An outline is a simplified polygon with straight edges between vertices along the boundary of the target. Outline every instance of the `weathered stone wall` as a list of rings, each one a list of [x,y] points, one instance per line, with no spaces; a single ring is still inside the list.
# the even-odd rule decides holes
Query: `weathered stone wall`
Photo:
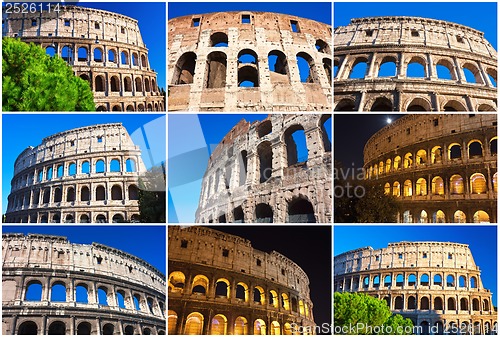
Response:
[[[190,227],[182,229],[178,227],[169,227],[168,257],[169,269],[168,291],[169,301],[168,334],[187,334],[191,332],[199,334],[282,334],[291,333],[294,323],[307,327],[314,326],[312,309],[313,305],[309,296],[309,279],[302,269],[295,263],[276,251],[269,253],[262,252],[253,248],[250,241],[239,237],[203,227]],[[191,317],[201,319],[202,323],[195,326],[187,320]],[[227,324],[225,330],[217,330],[221,327],[213,322]]]
[[[336,111],[493,111],[498,110],[496,83],[492,83],[490,76],[497,82],[497,53],[481,32],[468,27],[445,21],[413,17],[371,17],[367,18],[353,19],[348,26],[336,27],[334,35],[334,85],[335,89],[334,106]],[[407,76],[407,69],[410,63],[417,63],[422,66],[424,75],[420,77]],[[380,67],[389,62],[395,63],[395,74],[391,76],[378,76]],[[363,78],[350,78],[353,68],[360,63],[366,64],[366,71]],[[450,74],[451,79],[439,78],[437,70],[438,65],[446,67]],[[463,69],[469,69],[474,75],[475,79],[474,83],[468,82]]]
[[[242,120],[226,135],[211,155],[206,172],[203,179],[199,205],[196,215],[196,222],[308,222],[331,223],[332,205],[332,192],[330,188],[332,180],[331,153],[331,143],[325,130],[324,123],[331,123],[330,115],[286,115],[270,115],[263,121],[250,124]],[[297,158],[296,146],[291,133],[303,129],[308,153],[307,158]]]
[[[140,148],[134,144],[126,129],[119,123],[97,125],[70,130],[44,138],[41,144],[35,147],[29,147],[20,154],[14,164],[14,176],[11,182],[11,192],[8,198],[9,203],[6,214],[6,222],[94,222],[137,221],[139,212],[138,203],[138,176],[146,171],[141,155]],[[100,160],[102,162],[103,172],[97,167]]]
[[[436,115],[422,114],[414,114],[402,117],[380,130],[367,141],[364,151],[364,166],[367,179],[377,180],[386,193],[396,196],[400,201],[404,209],[399,218],[400,222],[496,222],[497,210],[497,141],[497,114],[440,114]]]
[[[429,327],[436,326],[441,333],[453,326],[461,327],[464,332],[470,327],[475,334],[490,334],[497,321],[497,314],[492,304],[492,293],[484,288],[480,276],[480,269],[475,263],[468,245],[448,242],[400,242],[389,244],[387,248],[375,249],[368,247],[353,250],[334,257],[334,291],[363,292],[386,301],[392,311],[411,319],[415,326],[421,326],[424,330],[422,334],[429,334]]]
[[[32,42],[39,45],[44,49],[51,50],[62,58],[73,67],[75,74],[88,81],[93,92],[97,111],[165,111],[164,100],[158,90],[155,71],[150,68],[147,49],[142,39],[137,20],[118,14],[106,11],[76,6],[60,6],[59,12],[45,10],[41,13],[38,11],[31,13],[8,14],[5,19],[5,23],[2,34],[9,37],[16,37],[28,43]]]
[[[165,276],[154,267],[141,259],[116,249],[96,243],[91,245],[71,244],[65,237],[44,235],[3,234],[2,239],[2,335],[28,334],[35,332],[34,334],[131,334],[130,330],[136,334],[165,334],[165,300]],[[64,286],[66,294],[65,301],[57,301],[51,296],[55,285]],[[41,296],[40,300],[27,299],[28,288],[37,284],[41,286]],[[77,300],[77,287],[86,288],[87,301]],[[107,304],[98,301],[98,289],[105,291]],[[120,306],[117,295],[122,295],[124,305]]]
[[[331,77],[332,56],[331,47],[332,31],[329,25],[295,16],[273,13],[241,11],[243,12],[224,12],[178,17],[168,21],[168,36],[169,110],[206,111],[329,111],[331,107],[332,88]],[[297,54],[309,62],[310,76],[305,83],[301,83],[297,61]],[[242,54],[251,54],[255,60],[251,62],[238,60]],[[254,82],[254,87],[239,87],[240,82],[247,80]],[[274,72],[268,58],[269,54],[277,56]],[[225,42],[227,47],[220,46],[220,42]],[[292,31],[292,25],[296,25],[296,32]],[[248,19],[248,23],[243,23],[243,19]]]

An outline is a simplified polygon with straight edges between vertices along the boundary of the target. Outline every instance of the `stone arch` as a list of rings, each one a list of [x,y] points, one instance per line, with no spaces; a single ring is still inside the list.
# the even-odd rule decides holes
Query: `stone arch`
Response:
[[[443,179],[439,176],[435,176],[434,178],[433,176],[431,187],[431,193],[434,195],[444,195],[444,183]]]
[[[196,61],[197,57],[195,53],[191,52],[188,52],[181,55],[175,66],[174,75],[174,84],[191,84],[194,80],[194,76],[196,68]]]
[[[204,275],[196,275],[193,280],[191,289],[191,293],[194,294],[198,293],[199,294],[207,294],[208,290],[209,281],[207,277]]]
[[[135,85],[136,93],[138,92],[142,92],[143,90],[142,82],[142,78],[140,77],[136,77],[135,80]]]
[[[357,56],[352,62],[348,78],[351,79],[361,79],[365,77],[367,72],[368,72],[368,58],[365,56]]]
[[[132,55],[132,66],[137,66],[135,67],[139,66],[139,58],[137,53],[135,52],[133,52]]]
[[[112,92],[119,92],[120,90],[120,82],[118,76],[114,75],[110,77],[110,87]]]
[[[299,70],[300,81],[303,83],[319,83],[318,75],[316,74],[315,67],[314,59],[308,54],[304,52],[299,52],[296,56],[298,66]],[[306,70],[307,67],[307,72]]]
[[[149,78],[145,78],[144,80],[144,84],[145,92],[150,92],[150,83]],[[151,111],[151,104],[148,104],[148,111]]]
[[[481,173],[475,173],[470,176],[470,193],[473,194],[483,194],[487,193],[487,182],[485,176]]]
[[[77,51],[78,57],[78,61],[80,62],[84,62],[88,61],[88,48],[84,46],[82,46],[78,48],[78,53]]]
[[[327,54],[331,54],[331,49],[328,43],[321,39],[317,39],[315,43],[315,47],[318,52]]]
[[[461,145],[457,143],[451,143],[448,147],[448,158],[451,160],[457,159],[461,159],[462,153]]]
[[[123,200],[123,197],[122,188],[120,185],[116,184],[117,185],[113,185],[111,189],[111,200]]]
[[[109,49],[108,52],[108,62],[115,63],[116,65],[117,61],[116,54],[116,50],[112,49]]]
[[[245,65],[247,66],[239,67],[238,70],[238,86],[241,87],[259,87],[259,76],[257,68],[250,65]]]
[[[272,223],[273,221],[273,210],[268,204],[262,203],[256,205],[255,212],[256,219],[255,220],[256,223]]]
[[[467,111],[466,107],[461,103],[455,100],[450,100],[446,102],[445,102],[441,110],[442,111],[446,112],[451,111]]]
[[[308,158],[308,151],[305,133],[303,125],[295,124],[290,126],[285,130],[284,135],[284,139],[286,147],[287,159],[287,166],[293,166],[291,165],[307,162]],[[301,143],[306,143],[306,149],[301,149],[296,146]],[[300,157],[301,152],[303,152],[303,156]],[[301,142],[299,144],[295,141]]]
[[[228,37],[226,33],[222,32],[214,32],[210,37],[211,47],[228,47]]]
[[[48,335],[66,335],[66,326],[64,322],[60,321],[55,321],[51,323],[50,324],[48,328]]]
[[[97,47],[93,49],[94,58],[94,62],[103,62],[103,50],[101,48]]]
[[[430,298],[423,296],[425,297],[421,297],[420,302],[420,310],[430,310],[429,299]]]
[[[124,86],[124,91],[127,92],[132,92],[132,81],[130,77],[128,76],[127,76],[123,78]]]
[[[74,51],[72,46],[68,45],[67,45],[63,47],[61,51],[61,58],[66,62],[71,64],[74,60]]]
[[[184,334],[187,335],[202,335],[203,331],[204,320],[204,316],[201,313],[197,312],[192,312],[187,316],[184,330]]]
[[[482,142],[476,139],[469,141],[468,146],[468,155],[469,159],[477,158],[478,157],[483,157],[483,146]]]
[[[351,112],[352,112],[356,111],[356,107],[355,100],[350,98],[342,98],[336,105],[334,111]]]
[[[384,56],[380,62],[380,66],[378,67],[376,77],[393,77],[397,75],[397,64],[398,62],[396,57],[391,55],[387,55],[389,56]]]
[[[453,217],[453,222],[456,223],[466,223],[466,216],[464,212],[460,210],[456,210]]]
[[[216,297],[222,297],[229,298],[230,296],[230,283],[227,279],[223,278],[219,278],[215,283],[215,293]]]
[[[385,97],[378,97],[374,102],[371,107],[370,111],[393,111],[393,104],[391,100],[389,98]]]
[[[127,51],[123,51],[120,54],[120,58],[122,66],[123,65],[129,65],[129,55]]]
[[[209,89],[216,88],[224,88],[226,85],[227,59],[227,55],[224,53],[219,51],[215,51],[208,54],[207,59],[207,64],[205,76],[205,83],[204,87]]]
[[[328,114],[323,114],[319,120],[319,126],[321,130],[321,132],[323,143],[324,151],[327,152],[331,152],[331,146],[332,142],[331,137],[331,125],[332,115]],[[327,127],[326,127],[330,122],[328,129],[329,131],[330,129],[330,135],[327,131]]]
[[[270,179],[272,175],[272,169],[273,171],[272,162],[273,156],[271,143],[268,141],[264,141],[257,146],[257,152],[259,160],[260,183],[263,183]]]
[[[406,111],[431,111],[431,103],[425,98],[419,97],[417,97],[413,99],[406,105]]]
[[[248,333],[248,322],[246,318],[242,316],[238,316],[235,320],[234,324],[234,328],[233,330],[235,335],[247,335]]]
[[[496,111],[496,109],[492,106],[488,104],[481,104],[477,107],[477,111],[480,112]]]
[[[50,295],[51,293],[50,300],[52,302],[66,302],[67,298],[66,297],[66,293],[67,289],[66,288],[66,284],[62,281],[56,281],[54,282],[53,282],[50,288]]]
[[[281,51],[277,50],[273,50],[268,53],[268,64],[270,72],[270,79],[272,84],[279,83],[289,83],[289,71],[287,59],[286,55]]]
[[[450,177],[450,193],[453,194],[464,194],[464,185],[462,176],[457,174],[455,174]]]
[[[38,327],[36,323],[32,321],[24,321],[18,326],[17,333],[19,335],[37,335],[38,333]]]
[[[94,90],[97,92],[105,92],[106,90],[106,84],[103,75],[96,75],[94,81]]]
[[[142,68],[147,68],[147,58],[145,54],[141,54],[141,64]]]
[[[288,215],[287,222],[292,223],[315,223],[316,221],[315,215],[314,208],[311,202],[304,198],[295,198],[291,200],[288,204]]]
[[[447,301],[447,310],[456,310],[456,303],[454,298],[453,297],[449,297]]]
[[[92,329],[92,327],[90,323],[85,321],[81,322],[77,325],[77,335],[91,335]]]
[[[424,57],[418,56],[412,56],[406,63],[406,77],[409,78],[426,78],[427,76],[427,62]],[[412,74],[415,72],[417,74]]]
[[[465,75],[464,79],[467,83],[484,84],[480,71],[477,65],[467,61],[461,66]],[[470,76],[466,75],[468,70],[472,76]],[[470,82],[472,81],[472,77],[474,78],[474,82]]]
[[[436,75],[438,79],[449,80],[454,80],[454,81],[458,80],[456,76],[455,69],[455,65],[454,67],[453,61],[447,58],[440,58],[436,63]]]
[[[26,285],[25,289],[26,289],[25,293],[25,297],[24,300],[27,301],[41,301],[42,299],[42,295],[43,287],[42,283],[38,280],[30,280]]]
[[[254,334],[257,335],[267,335],[266,330],[266,324],[264,320],[260,319],[256,319],[254,322]]]

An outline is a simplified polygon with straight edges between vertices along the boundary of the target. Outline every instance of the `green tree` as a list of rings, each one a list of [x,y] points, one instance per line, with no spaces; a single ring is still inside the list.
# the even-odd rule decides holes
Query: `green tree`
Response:
[[[2,103],[4,111],[95,111],[93,95],[88,82],[74,75],[72,68],[61,57],[51,57],[45,53],[44,49],[32,43],[28,44],[13,38],[2,38]]]
[[[336,333],[352,335],[389,334],[411,334],[413,325],[410,319],[405,319],[400,315],[392,315],[390,310],[385,301],[373,297],[363,293],[334,292],[334,324]]]
[[[139,179],[139,201],[140,221],[146,223],[166,223],[166,177],[164,164],[152,168],[141,177]]]
[[[363,223],[393,223],[397,222],[397,215],[400,210],[400,207],[395,197],[391,195],[385,195],[383,187],[379,182],[372,183],[365,180],[362,184],[365,192],[363,197],[359,198],[355,204],[356,222]]]

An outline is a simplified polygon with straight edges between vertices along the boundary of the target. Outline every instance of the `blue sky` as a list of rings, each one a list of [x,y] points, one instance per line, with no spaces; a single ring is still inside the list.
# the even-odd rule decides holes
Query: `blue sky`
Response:
[[[201,180],[206,170],[209,157],[212,151],[222,139],[240,120],[244,119],[249,122],[259,121],[264,119],[268,116],[264,114],[256,115],[234,115],[230,114],[218,115],[207,114],[195,115],[182,115],[170,114],[169,119],[169,165],[168,169],[169,199],[169,222],[194,222],[196,208],[197,210],[201,189]],[[297,144],[298,158],[307,158],[307,152],[305,142],[301,134],[297,133],[293,136]],[[331,128],[326,130],[331,137]]]
[[[2,233],[46,234],[64,236],[72,243],[89,244],[96,242],[118,249],[143,259],[164,274],[166,274],[166,231],[165,226],[147,226],[143,225],[139,226],[8,226],[4,225],[2,228]]]
[[[353,249],[369,246],[375,249],[386,248],[388,243],[403,241],[441,241],[468,244],[476,264],[480,269],[484,288],[491,290],[493,297],[493,303],[497,304],[497,231],[496,226],[438,226],[434,225],[428,226],[410,226],[406,225],[402,226],[342,226],[336,225],[334,228],[334,256]]]
[[[152,154],[154,165],[164,161],[166,156],[166,120],[163,114],[126,114],[122,115],[112,114],[18,114],[3,114],[2,119],[2,212],[4,214],[7,208],[7,198],[10,192],[11,181],[13,177],[14,163],[20,153],[30,146],[34,147],[40,145],[43,138],[64,131],[80,127],[104,123],[122,123],[135,143],[141,147],[143,160],[147,168],[151,167],[148,153]],[[23,125],[23,133],[19,133],[19,125]],[[149,152],[144,140],[148,139],[149,147]],[[147,137],[144,138],[142,130]],[[146,124],[154,120],[154,123]],[[144,130],[139,129],[145,126]]]
[[[158,88],[162,87],[166,90],[166,3],[158,2],[93,2],[75,2],[70,4],[92,8],[105,10],[125,15],[137,20],[143,40],[149,50],[148,55],[150,66],[157,74],[157,78]],[[1,5],[5,6],[5,2]]]
[[[176,17],[193,14],[202,14],[221,11],[237,11],[244,10],[263,11],[280,13],[294,15],[315,20],[324,23],[331,24],[331,3],[327,2],[191,2],[188,6],[186,2],[169,2],[168,7],[168,20]]]

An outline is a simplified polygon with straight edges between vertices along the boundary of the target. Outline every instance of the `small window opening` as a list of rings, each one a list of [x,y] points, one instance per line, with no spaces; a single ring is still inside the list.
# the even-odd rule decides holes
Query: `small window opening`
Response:
[[[186,240],[182,240],[181,243],[181,248],[187,248],[188,246],[188,241]]]
[[[69,19],[65,19],[64,21],[64,25],[67,27],[71,26],[70,25],[70,20]]]
[[[281,269],[281,273],[284,277],[285,273],[285,269]]]
[[[227,249],[223,249],[222,254],[223,257],[228,257],[229,255],[229,250]]]
[[[199,27],[200,23],[200,18],[193,18],[192,21],[192,27]]]
[[[97,139],[98,143],[102,143],[102,136],[98,136]]]
[[[399,253],[398,256],[399,259],[403,259],[403,254],[401,253]]]
[[[365,31],[367,37],[372,37],[373,35],[373,30],[371,29],[369,29]]]
[[[102,257],[97,257],[97,264],[101,264],[102,262]]]
[[[32,19],[32,26],[37,26],[37,20],[36,19]]]
[[[471,118],[475,117],[475,114],[469,114],[469,118]]]
[[[427,258],[427,253],[423,253],[423,257],[422,255],[423,258]]]
[[[410,128],[407,128],[406,130],[406,134],[409,135],[410,135]]]
[[[290,21],[292,32],[298,33],[300,32],[300,28],[298,22],[299,21],[292,20]]]
[[[457,42],[462,43],[464,43],[464,41],[462,37],[460,36],[456,36]]]
[[[261,260],[259,259],[256,260],[256,265],[259,266],[261,266]]]
[[[448,259],[452,259],[453,257],[451,253],[448,254]]]
[[[439,120],[437,119],[435,119],[433,120],[434,126],[438,126],[439,124]]]
[[[413,29],[411,32],[411,36],[414,37],[419,37],[419,32],[417,30]]]
[[[124,34],[125,34],[125,28],[123,27],[121,27],[121,33]]]
[[[132,266],[128,266],[129,272],[132,273],[133,267]]]
[[[244,24],[249,24],[251,23],[250,16],[251,15],[242,15],[242,18],[241,23]]]
[[[100,24],[97,22],[95,22],[95,29],[100,29]]]

